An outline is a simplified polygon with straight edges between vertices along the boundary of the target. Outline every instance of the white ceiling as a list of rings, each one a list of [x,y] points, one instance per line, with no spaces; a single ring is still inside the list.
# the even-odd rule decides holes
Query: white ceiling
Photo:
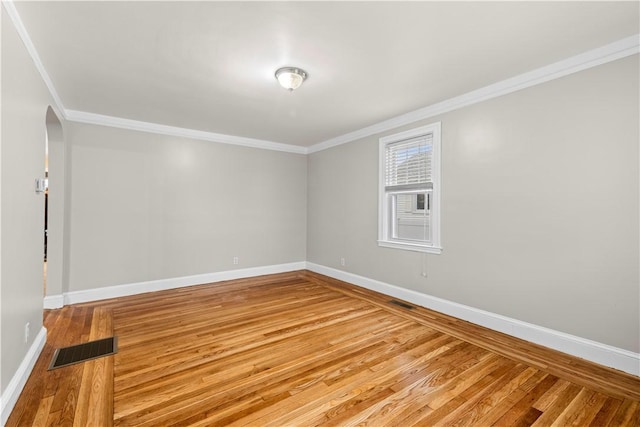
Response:
[[[639,33],[639,2],[185,2],[80,2],[15,2],[15,7],[66,109],[198,130],[303,146],[309,146],[436,103]],[[278,86],[273,74],[281,65],[305,68],[310,77],[301,88],[291,94]]]

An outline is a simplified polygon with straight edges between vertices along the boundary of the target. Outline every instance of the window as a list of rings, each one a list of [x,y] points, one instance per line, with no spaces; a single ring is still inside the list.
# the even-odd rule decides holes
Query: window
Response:
[[[379,246],[433,253],[441,253],[440,235],[440,122],[386,137],[380,139],[379,230]]]

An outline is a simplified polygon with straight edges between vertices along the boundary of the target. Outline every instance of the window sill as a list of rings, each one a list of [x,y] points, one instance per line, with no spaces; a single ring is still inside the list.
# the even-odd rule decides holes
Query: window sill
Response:
[[[392,241],[382,240],[378,240],[378,246],[399,249],[419,252],[437,254],[442,254],[442,248],[434,246],[427,246],[419,244],[415,244],[403,242]]]

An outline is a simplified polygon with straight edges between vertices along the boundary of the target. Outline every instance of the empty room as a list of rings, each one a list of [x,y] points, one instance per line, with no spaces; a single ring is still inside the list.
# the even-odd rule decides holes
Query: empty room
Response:
[[[2,1],[1,12],[0,281],[0,425],[7,426],[532,426],[640,426],[640,1],[479,2]]]

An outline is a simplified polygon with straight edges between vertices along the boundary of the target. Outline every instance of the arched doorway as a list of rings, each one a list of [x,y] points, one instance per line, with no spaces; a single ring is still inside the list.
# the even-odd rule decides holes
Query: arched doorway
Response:
[[[48,107],[46,114],[46,149],[45,171],[48,178],[48,187],[45,199],[45,245],[44,286],[45,308],[55,308],[63,306],[64,282],[65,238],[66,184],[67,173],[66,150],[61,122],[52,108]]]

